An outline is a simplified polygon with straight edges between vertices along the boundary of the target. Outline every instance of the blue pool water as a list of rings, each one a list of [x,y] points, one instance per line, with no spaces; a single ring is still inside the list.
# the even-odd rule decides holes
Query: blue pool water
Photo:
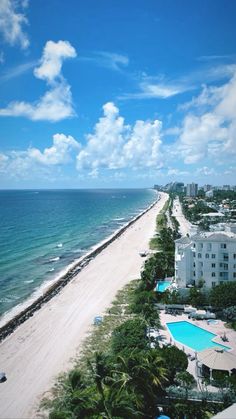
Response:
[[[156,291],[161,292],[163,292],[170,286],[171,282],[169,281],[160,281],[162,282],[158,282],[156,286]]]
[[[175,340],[187,346],[195,351],[201,351],[208,348],[215,347],[219,347],[226,350],[230,349],[229,347],[215,343],[212,339],[216,337],[217,335],[197,326],[194,325],[186,321],[167,323],[167,326],[171,334]]]

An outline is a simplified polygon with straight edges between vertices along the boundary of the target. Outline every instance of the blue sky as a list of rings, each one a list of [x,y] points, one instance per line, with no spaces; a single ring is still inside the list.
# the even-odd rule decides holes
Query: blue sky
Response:
[[[218,184],[236,184],[235,156],[236,152],[236,25],[236,2],[232,0],[108,0],[65,1],[51,0],[1,0],[0,7],[0,188],[46,188],[127,187],[148,187],[155,183],[164,184],[170,181],[196,182]]]

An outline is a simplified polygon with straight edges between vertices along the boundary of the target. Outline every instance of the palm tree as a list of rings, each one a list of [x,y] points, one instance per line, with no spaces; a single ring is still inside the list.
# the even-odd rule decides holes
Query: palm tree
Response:
[[[133,351],[127,359],[118,355],[116,369],[114,372],[114,376],[115,380],[112,386],[117,393],[119,395],[125,391],[129,395],[134,398],[135,404],[139,410],[140,410],[148,417],[149,413],[151,418],[155,414],[157,398],[161,391],[166,379],[166,370],[162,365],[162,360],[155,350],[151,351]]]
[[[188,398],[188,390],[192,388],[196,383],[194,377],[187,371],[182,371],[176,374],[176,380],[184,389],[185,387],[185,396],[187,400]]]

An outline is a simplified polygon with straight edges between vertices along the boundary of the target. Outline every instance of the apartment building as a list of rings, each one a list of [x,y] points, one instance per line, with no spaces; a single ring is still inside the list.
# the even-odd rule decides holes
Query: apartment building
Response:
[[[198,193],[198,184],[192,183],[191,184],[187,184],[186,191],[186,196],[191,197],[196,197]]]
[[[236,280],[236,234],[231,231],[220,231],[216,232],[205,232],[199,233],[191,237],[183,237],[175,241],[175,279],[180,288],[183,288],[190,284],[194,285],[197,284],[200,279],[204,279],[206,287],[213,287],[224,282]]]

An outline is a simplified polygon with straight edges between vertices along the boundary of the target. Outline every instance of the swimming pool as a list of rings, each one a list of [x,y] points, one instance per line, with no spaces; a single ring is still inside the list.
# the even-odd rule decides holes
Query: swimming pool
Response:
[[[217,335],[206,330],[202,328],[192,324],[186,321],[181,321],[179,322],[172,322],[166,324],[173,338],[177,341],[186,346],[187,346],[195,351],[201,351],[208,348],[215,347],[219,347],[226,350],[230,350],[230,347],[216,343],[211,339],[216,338]]]
[[[159,281],[156,286],[155,290],[159,292],[163,292],[170,286],[171,282],[169,281]]]

